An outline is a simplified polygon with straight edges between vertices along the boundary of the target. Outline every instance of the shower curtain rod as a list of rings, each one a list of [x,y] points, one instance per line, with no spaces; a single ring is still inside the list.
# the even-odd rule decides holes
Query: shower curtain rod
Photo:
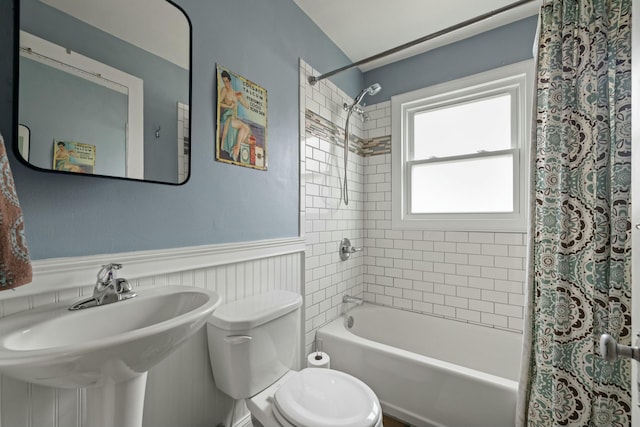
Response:
[[[534,2],[539,0],[521,0],[508,5],[454,25],[422,37],[358,61],[329,72],[316,76],[309,76],[308,81],[312,85],[319,81],[346,70],[390,55],[433,39],[465,27],[482,21],[528,3]]]

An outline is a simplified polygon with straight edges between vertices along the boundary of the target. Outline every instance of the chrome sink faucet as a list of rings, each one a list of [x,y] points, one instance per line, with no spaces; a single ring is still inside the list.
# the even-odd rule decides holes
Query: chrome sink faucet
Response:
[[[96,300],[98,305],[108,304],[137,296],[135,292],[132,292],[132,287],[125,278],[117,278],[117,271],[122,268],[122,264],[110,263],[111,264],[104,265],[97,275],[97,281],[93,292],[93,296]]]
[[[68,310],[75,310],[109,304],[135,297],[137,294],[133,292],[131,286],[126,279],[117,277],[117,271],[123,267],[122,264],[114,263],[110,263],[102,266],[97,275],[97,280],[93,292],[93,296],[84,300],[78,302],[72,305]]]

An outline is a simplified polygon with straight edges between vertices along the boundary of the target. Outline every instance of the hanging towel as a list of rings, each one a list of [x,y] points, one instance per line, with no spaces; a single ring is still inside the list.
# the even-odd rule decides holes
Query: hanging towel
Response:
[[[32,282],[32,268],[26,242],[23,215],[19,203],[2,135],[0,135],[0,290],[11,289]]]

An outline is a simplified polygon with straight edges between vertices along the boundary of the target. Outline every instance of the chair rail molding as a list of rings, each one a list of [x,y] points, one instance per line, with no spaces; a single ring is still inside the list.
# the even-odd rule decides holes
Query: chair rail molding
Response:
[[[163,274],[167,274],[248,261],[296,253],[305,253],[305,240],[299,236],[294,238],[274,239],[238,243],[206,245],[190,247],[140,251],[75,257],[53,258],[32,261],[33,273],[33,281],[27,285],[0,293],[0,300],[29,296],[49,292],[53,292],[94,285],[97,272],[101,265],[113,262],[123,263],[122,277],[133,280]]]

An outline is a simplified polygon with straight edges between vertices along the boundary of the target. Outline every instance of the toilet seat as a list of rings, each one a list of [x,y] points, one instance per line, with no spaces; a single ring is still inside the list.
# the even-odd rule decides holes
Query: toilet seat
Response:
[[[281,424],[302,427],[372,427],[378,425],[381,417],[381,410],[377,397],[367,385],[356,378],[342,372],[328,369],[308,368],[300,371],[289,377],[275,392],[273,400],[273,413]]]
[[[297,427],[289,422],[280,412],[275,405],[272,408],[273,414],[278,422],[278,426],[281,427]]]
[[[272,407],[272,414],[277,422],[277,424],[273,424],[274,426],[283,427],[299,427],[292,424],[280,413],[274,404]],[[382,421],[384,421],[380,415],[374,427],[383,427]]]

